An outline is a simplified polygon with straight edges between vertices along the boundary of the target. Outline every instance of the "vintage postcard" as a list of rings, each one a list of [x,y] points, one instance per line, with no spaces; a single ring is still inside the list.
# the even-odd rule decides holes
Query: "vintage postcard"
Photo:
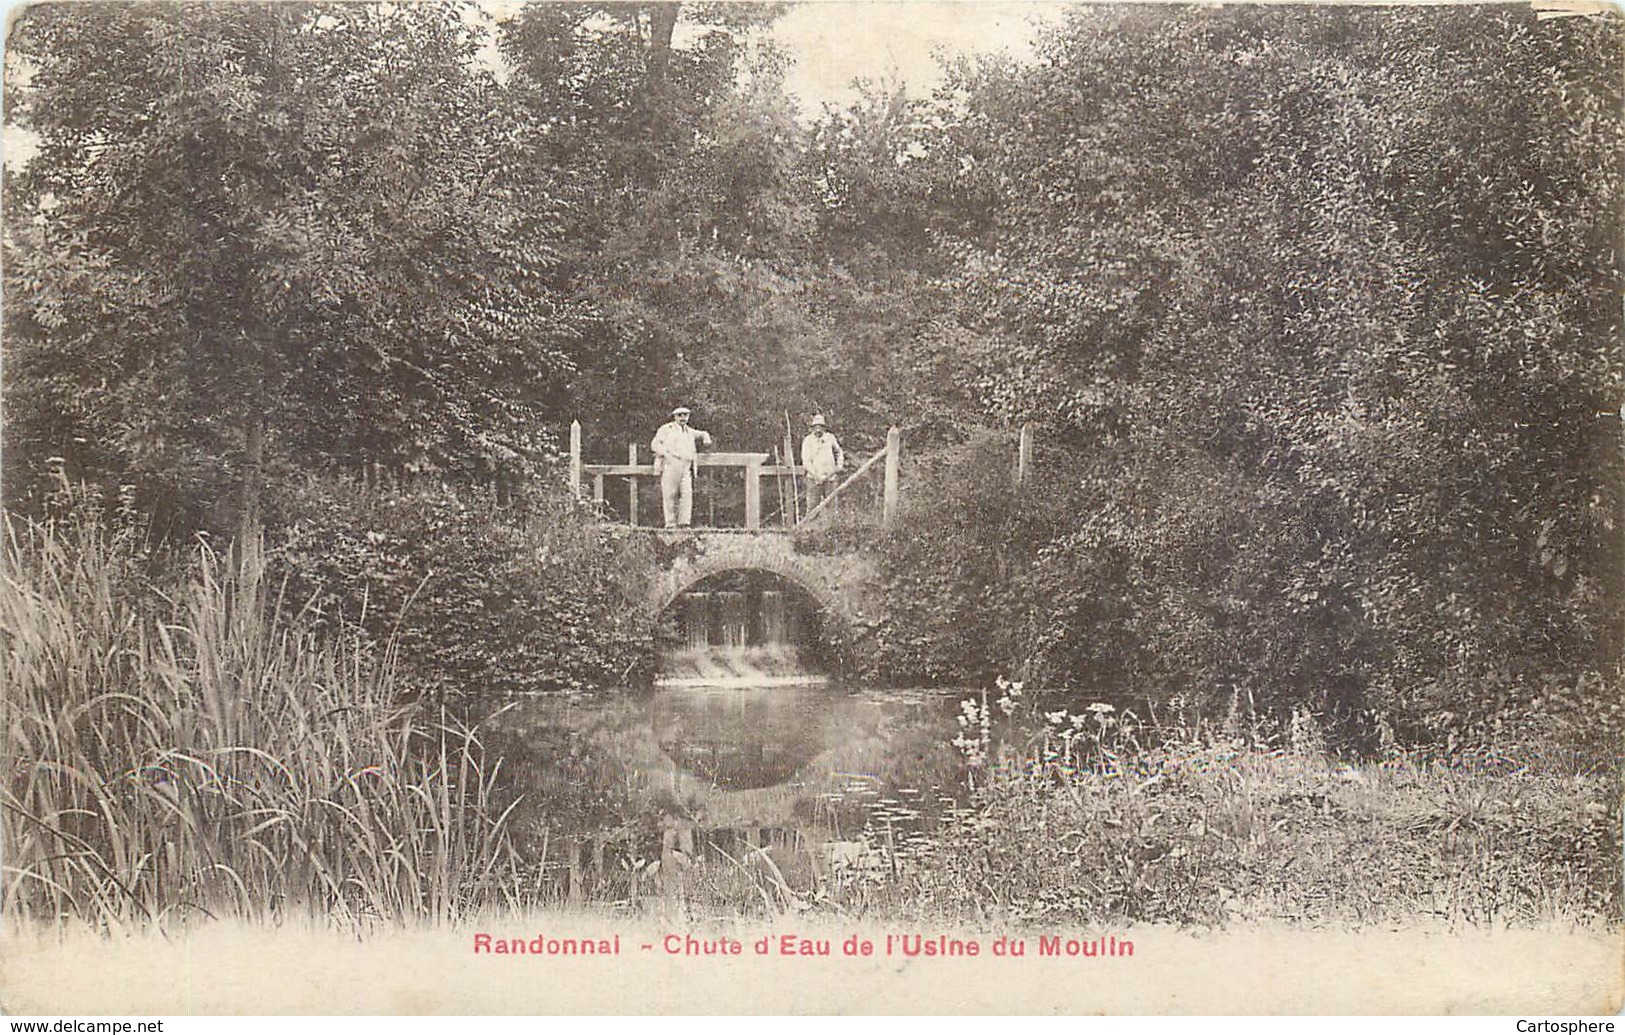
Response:
[[[33,3],[10,12],[5,51],[1,873],[0,1009],[13,1016],[739,1014],[1421,1014],[1612,1015],[1622,1006],[1621,647],[1625,639],[1625,366],[1620,327],[1625,22],[1611,6],[910,3]]]

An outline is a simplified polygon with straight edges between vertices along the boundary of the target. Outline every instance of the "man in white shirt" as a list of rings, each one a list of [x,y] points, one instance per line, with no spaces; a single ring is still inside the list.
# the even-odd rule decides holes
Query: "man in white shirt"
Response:
[[[655,472],[660,484],[665,528],[690,527],[692,523],[693,473],[697,458],[697,450],[700,446],[709,447],[713,441],[709,433],[689,427],[690,410],[685,406],[672,410],[672,420],[659,427],[651,443]]]
[[[837,475],[844,471],[844,454],[836,438],[827,431],[825,417],[816,414],[811,420],[809,434],[804,438],[801,448],[802,463],[807,479],[807,513],[811,513],[835,488]],[[833,511],[836,504],[833,500],[826,511]]]

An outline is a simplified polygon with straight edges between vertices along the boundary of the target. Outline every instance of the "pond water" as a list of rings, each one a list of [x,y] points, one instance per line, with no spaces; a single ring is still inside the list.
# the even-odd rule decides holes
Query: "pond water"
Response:
[[[771,852],[781,865],[876,865],[919,849],[937,823],[963,806],[965,782],[962,756],[953,745],[961,691],[858,689],[827,682],[822,685],[675,687],[510,701],[481,725],[481,738],[502,757],[507,779],[524,797],[514,819],[521,846],[542,867],[570,868],[570,880],[591,879],[574,871],[643,867],[672,854]]]

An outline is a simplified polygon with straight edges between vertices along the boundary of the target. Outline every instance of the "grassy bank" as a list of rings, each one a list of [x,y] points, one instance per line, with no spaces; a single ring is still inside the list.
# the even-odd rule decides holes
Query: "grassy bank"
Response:
[[[1137,759],[1137,772],[1083,773],[1048,782],[1021,776],[997,787],[971,821],[954,824],[922,862],[898,878],[892,896],[946,915],[976,915],[1040,923],[1152,921],[1202,925],[1262,921],[1351,926],[1439,922],[1454,928],[1606,922],[1619,919],[1620,850],[1612,784],[1604,779],[1493,772],[1412,759],[1355,767],[1335,765],[1323,757],[1253,749],[1175,747]]]
[[[1007,776],[936,831],[926,846],[893,853],[882,827],[808,867],[783,858],[701,862],[684,873],[681,884],[692,917],[802,912],[900,920],[1019,925],[1158,923],[1201,926],[1264,923],[1363,928],[1426,923],[1453,929],[1618,924],[1620,917],[1620,851],[1614,784],[1606,778],[1492,772],[1412,758],[1352,767],[1283,751],[1164,748],[1140,758],[1135,772]]]
[[[1013,684],[1001,682],[1006,695],[995,705],[964,701],[959,745],[972,791],[970,807],[954,811],[929,840],[898,850],[888,827],[871,825],[860,840],[801,870],[762,858],[753,864],[707,864],[686,876],[696,916],[715,915],[750,892],[768,908],[824,910],[850,916],[1019,925],[1158,923],[1203,926],[1254,923],[1361,928],[1427,923],[1450,929],[1617,925],[1621,918],[1621,850],[1618,771],[1613,764],[1576,770],[1537,750],[1532,761],[1491,751],[1459,752],[1446,758],[1391,746],[1385,758],[1354,764],[1334,758],[1307,713],[1276,734],[1205,727],[1151,733],[1103,704],[1076,714],[1038,711]]]

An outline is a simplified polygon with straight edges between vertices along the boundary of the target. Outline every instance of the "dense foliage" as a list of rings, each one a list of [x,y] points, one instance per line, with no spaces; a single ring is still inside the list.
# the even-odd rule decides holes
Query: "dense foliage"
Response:
[[[398,656],[402,689],[439,695],[467,692],[492,694],[618,686],[645,680],[653,660],[642,604],[634,595],[643,580],[636,549],[597,525],[590,511],[563,491],[537,492],[500,505],[490,492],[423,486],[381,493],[334,480],[315,480],[298,488],[277,504],[280,531],[269,558],[285,599],[303,608],[310,629],[335,641],[357,640],[372,650],[391,650]]]
[[[1047,545],[1067,531],[1076,516],[1059,484],[1034,493],[1014,492],[1014,454],[1007,437],[984,430],[962,445],[913,458],[909,503],[878,545],[882,605],[875,635],[875,674],[891,682],[954,685],[969,679],[988,681],[1007,671],[1030,677],[1047,668],[1040,646],[1045,627],[1053,621],[1055,600],[1039,595]]]
[[[547,427],[591,314],[556,283],[557,189],[542,169],[518,166],[495,81],[471,65],[476,39],[454,6],[42,5],[13,22],[10,49],[33,70],[12,114],[39,135],[38,154],[8,181],[7,339],[8,497],[25,497],[44,457],[62,456],[77,477],[134,484],[150,508],[177,511],[176,521],[227,528],[257,504],[266,482],[285,469],[384,467],[400,473],[444,473],[463,480],[525,470],[532,453],[549,443]]]
[[[1516,720],[1531,734],[1616,738],[1620,553],[1619,425],[1608,418],[1621,392],[1617,194],[1620,188],[1620,24],[1614,19],[1543,21],[1513,10],[1088,9],[1046,40],[1037,66],[967,69],[949,88],[931,198],[974,200],[974,215],[939,230],[958,263],[950,286],[965,297],[959,325],[984,341],[973,383],[982,418],[1036,419],[1065,454],[1045,471],[1046,491],[1077,503],[1077,514],[999,594],[984,589],[988,556],[972,554],[931,597],[939,629],[968,592],[995,608],[1043,602],[1023,650],[982,639],[994,667],[1042,659],[1047,677],[1154,693],[1238,694],[1274,708],[1300,702],[1343,717],[1378,706],[1418,736],[1482,735]],[[963,505],[1006,521],[968,479],[963,490],[921,499],[920,527],[949,528]],[[942,557],[920,554],[915,577],[940,579]]]

